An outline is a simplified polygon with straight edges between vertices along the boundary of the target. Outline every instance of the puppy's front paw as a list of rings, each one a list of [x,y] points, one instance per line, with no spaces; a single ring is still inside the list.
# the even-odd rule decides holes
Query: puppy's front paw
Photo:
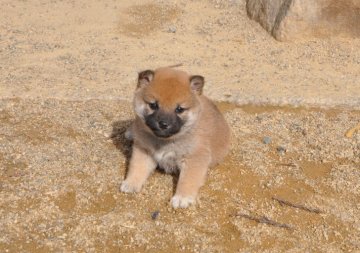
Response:
[[[176,209],[177,208],[186,208],[195,203],[195,198],[191,196],[181,197],[183,196],[176,195],[172,197],[171,202],[172,207]]]
[[[122,182],[120,186],[120,191],[126,193],[135,193],[140,191],[141,190],[141,186],[136,185],[127,181],[128,180],[126,180]]]

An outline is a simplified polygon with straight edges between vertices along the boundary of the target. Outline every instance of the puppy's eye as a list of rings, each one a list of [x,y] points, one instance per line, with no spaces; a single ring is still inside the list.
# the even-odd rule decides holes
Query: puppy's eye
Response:
[[[183,113],[185,110],[186,109],[180,106],[178,106],[175,110],[176,113],[179,114]]]
[[[148,103],[150,108],[150,109],[154,110],[158,110],[159,108],[158,103],[156,102],[152,102],[154,103]]]

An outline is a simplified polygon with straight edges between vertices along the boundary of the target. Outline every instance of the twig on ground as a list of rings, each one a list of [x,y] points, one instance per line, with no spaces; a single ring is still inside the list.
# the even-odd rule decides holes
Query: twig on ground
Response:
[[[281,205],[285,205],[296,208],[306,211],[318,214],[321,213],[322,213],[322,211],[318,209],[304,206],[300,204],[295,204],[290,202],[276,197],[272,197],[272,199],[277,201]]]
[[[168,66],[170,68],[174,68],[178,67],[183,66],[183,63],[181,63],[177,64]]]
[[[282,166],[291,167],[297,167],[297,165],[293,163],[280,163],[276,165]]]
[[[135,226],[131,225],[121,224],[119,224],[120,226],[131,229],[135,229]]]
[[[266,217],[267,216],[257,217],[245,214],[236,214],[233,216],[238,217],[245,218],[256,222],[259,223],[265,224],[281,228],[283,228],[291,230],[293,229],[293,227],[287,224],[277,222]]]

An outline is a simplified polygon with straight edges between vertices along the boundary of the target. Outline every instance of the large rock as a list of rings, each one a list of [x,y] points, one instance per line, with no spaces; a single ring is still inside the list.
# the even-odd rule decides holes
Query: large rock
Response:
[[[247,0],[247,10],[249,17],[257,21],[271,34],[278,40],[283,41],[299,39],[309,37],[326,37],[335,35],[340,36],[360,37],[360,0]]]

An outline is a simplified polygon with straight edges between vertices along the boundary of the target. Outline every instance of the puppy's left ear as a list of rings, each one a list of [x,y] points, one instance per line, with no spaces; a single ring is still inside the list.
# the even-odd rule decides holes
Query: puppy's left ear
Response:
[[[138,81],[137,88],[143,87],[149,84],[153,79],[154,75],[154,71],[150,70],[146,70],[141,72],[138,74]]]
[[[191,88],[196,94],[201,95],[202,93],[203,88],[204,84],[204,77],[199,75],[194,75],[190,77],[190,86]]]

